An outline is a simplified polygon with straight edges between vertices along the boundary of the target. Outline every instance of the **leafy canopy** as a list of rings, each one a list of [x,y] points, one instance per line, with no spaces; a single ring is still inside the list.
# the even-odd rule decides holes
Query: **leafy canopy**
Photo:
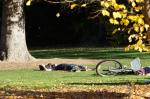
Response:
[[[131,44],[126,47],[125,49],[126,51],[130,49],[134,49],[140,51],[140,52],[145,51],[150,51],[148,47],[145,46],[144,41],[145,40],[147,35],[146,34],[147,29],[148,31],[149,25],[145,23],[144,18],[144,14],[143,16],[142,11],[144,4],[144,0],[128,0],[127,2],[119,3],[115,0],[101,0],[100,5],[101,3],[102,9],[100,12],[101,12],[103,16],[105,16],[109,18],[109,22],[112,24],[116,25],[117,28],[112,32],[114,34],[118,32],[116,31],[126,31],[129,35],[128,40]]]
[[[96,11],[97,15],[102,15],[106,17],[108,17],[108,21],[116,27],[112,33],[113,34],[117,33],[120,31],[125,31],[129,36],[128,38],[129,44],[125,49],[125,51],[129,51],[127,50],[132,49],[140,51],[140,52],[145,51],[150,51],[150,49],[145,45],[144,41],[145,41],[147,37],[147,33],[146,32],[148,31],[149,25],[145,23],[144,18],[144,14],[143,16],[142,11],[144,4],[144,0],[125,0],[125,2],[120,0],[101,0],[99,1],[101,6],[100,10]],[[62,3],[66,3],[69,2],[69,6],[71,10],[75,9],[78,6],[82,7],[86,7],[91,4],[87,2],[85,3],[79,4],[74,2],[76,0],[72,1],[67,1]],[[28,0],[26,3],[27,7],[28,6],[31,4],[32,0]],[[60,15],[59,11],[56,15],[56,17],[59,17]],[[56,2],[50,2],[52,3],[56,3]],[[58,2],[57,3],[61,3],[62,2]],[[51,1],[47,1],[49,2]],[[119,1],[121,2],[118,2]]]

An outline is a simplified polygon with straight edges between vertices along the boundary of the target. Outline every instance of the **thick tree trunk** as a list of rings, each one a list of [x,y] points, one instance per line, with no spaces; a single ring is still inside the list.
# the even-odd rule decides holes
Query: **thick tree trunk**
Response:
[[[4,0],[3,5],[2,25],[1,40],[1,44],[0,48],[1,54],[1,60],[13,61],[18,62],[28,61],[34,59],[30,54],[28,51],[26,43],[25,34],[25,24],[24,11],[24,0]]]
[[[146,23],[150,25],[150,0],[145,0],[144,9],[143,11],[144,13]],[[147,39],[150,44],[150,27],[149,30],[147,32],[147,36],[148,38]]]

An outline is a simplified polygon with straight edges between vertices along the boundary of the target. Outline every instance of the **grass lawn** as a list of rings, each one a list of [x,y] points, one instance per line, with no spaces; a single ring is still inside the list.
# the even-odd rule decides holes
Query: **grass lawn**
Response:
[[[141,53],[137,51],[130,51],[126,52],[125,53],[124,48],[62,48],[58,49],[39,49],[41,50],[35,49],[31,50],[31,53],[34,57],[39,58],[47,59],[52,58],[69,58],[74,59],[78,58],[95,59],[132,59],[136,57],[140,57],[142,59],[150,59],[150,53],[148,52],[143,52]]]
[[[143,52],[141,53],[137,51],[130,51],[126,52],[125,53],[124,48],[60,48],[54,49],[55,48],[51,49],[35,49],[31,50],[31,53],[34,57],[39,58],[45,59],[56,58],[64,58],[75,59],[79,58],[88,59],[115,59],[119,60],[122,64],[130,66],[128,65],[130,65],[130,61],[135,58],[138,57],[141,59],[141,62],[143,66],[150,66],[150,53],[148,52]]]
[[[47,88],[50,90],[58,89],[64,87],[74,87],[82,89],[95,88],[104,87],[108,87],[112,85],[128,85],[129,83],[133,83],[144,84],[144,80],[146,79],[150,79],[150,77],[146,76],[129,75],[109,76],[103,77],[97,76],[95,71],[79,72],[69,72],[57,71],[45,72],[32,69],[22,69],[20,70],[1,70],[0,73],[0,88],[5,89],[9,88],[18,89],[26,89],[24,90],[30,89]],[[121,63],[129,65],[129,63],[132,59],[136,57],[140,57],[142,65],[145,66],[150,65],[150,57],[149,53],[145,52],[141,53],[135,51],[125,52],[124,52],[123,48],[70,48],[68,49],[53,49],[35,50],[31,50],[31,54],[37,58],[48,58],[46,59],[53,58],[78,58],[99,59],[118,59]]]
[[[150,77],[146,76],[127,75],[114,76],[110,76],[102,77],[95,75],[95,71],[83,72],[69,72],[57,71],[47,72],[32,70],[6,70],[0,72],[0,75],[4,75],[2,76],[0,76],[0,87],[6,89],[20,89],[24,90],[39,89],[44,89],[55,90],[65,86],[68,87],[74,87],[82,89],[87,88],[87,89],[90,87],[92,89],[104,87],[108,87],[114,85],[127,85],[130,83],[144,84],[144,80],[146,79],[150,79]]]

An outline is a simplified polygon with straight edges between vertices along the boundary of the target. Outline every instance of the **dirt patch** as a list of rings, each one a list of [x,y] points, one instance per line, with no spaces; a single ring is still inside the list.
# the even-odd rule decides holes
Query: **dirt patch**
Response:
[[[0,99],[122,99],[126,97],[130,97],[128,96],[130,95],[122,93],[106,92],[36,92],[28,91],[24,92],[18,91],[8,91],[6,96],[6,93],[5,95],[1,94]],[[3,92],[4,94],[4,91]]]
[[[91,59],[65,59],[55,58],[53,59],[37,59],[34,61],[26,62],[22,63],[12,62],[4,62],[0,61],[0,70],[16,69],[24,69],[37,68],[38,65],[41,64],[53,63],[53,64],[68,63],[77,64],[88,65],[92,65],[90,64],[95,65],[101,60]]]

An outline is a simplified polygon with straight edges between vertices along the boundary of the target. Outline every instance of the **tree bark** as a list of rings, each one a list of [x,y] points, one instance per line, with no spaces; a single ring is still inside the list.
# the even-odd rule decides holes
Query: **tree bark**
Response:
[[[24,4],[24,0],[4,0],[3,2],[2,25],[1,37],[0,56],[1,56],[0,59],[3,60],[11,61],[16,62],[21,62],[28,61],[34,59],[30,54],[28,51],[26,43],[25,32],[25,27]]]
[[[149,24],[150,27],[150,4],[150,0],[145,0],[144,8],[143,11],[143,15],[144,13],[146,23]],[[147,32],[147,40],[150,44],[150,28],[149,28]]]

